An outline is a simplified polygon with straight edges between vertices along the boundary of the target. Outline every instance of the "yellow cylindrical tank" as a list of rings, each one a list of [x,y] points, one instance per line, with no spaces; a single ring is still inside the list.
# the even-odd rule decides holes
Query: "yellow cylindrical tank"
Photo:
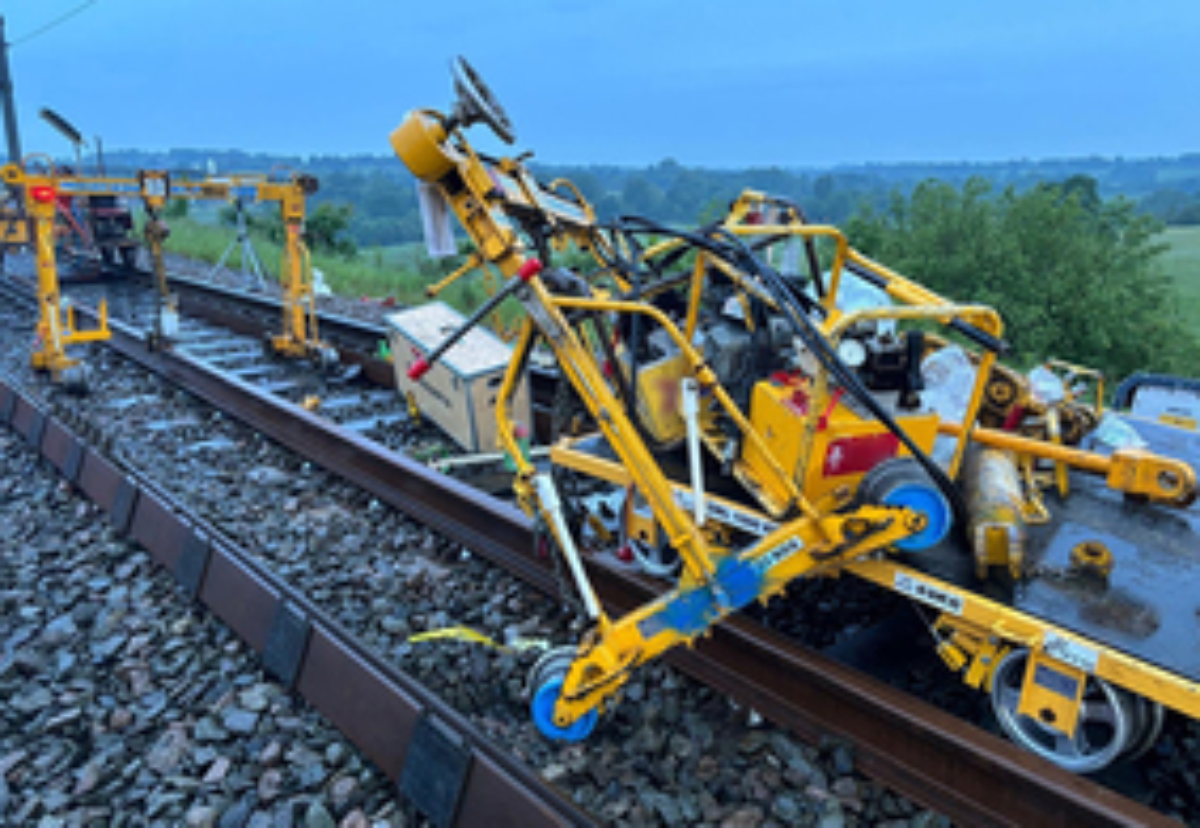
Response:
[[[1016,459],[1011,452],[990,448],[977,448],[969,453],[964,471],[964,483],[967,496],[968,518],[968,536],[974,553],[977,574],[981,579],[987,576],[991,566],[1006,566],[1014,578],[1021,577],[1026,539],[1025,525],[1022,516],[1023,495]]]

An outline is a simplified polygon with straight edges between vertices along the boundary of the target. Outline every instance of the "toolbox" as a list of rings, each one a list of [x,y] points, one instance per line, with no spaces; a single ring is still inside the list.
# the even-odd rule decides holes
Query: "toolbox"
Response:
[[[491,332],[480,327],[473,328],[417,382],[408,378],[407,371],[417,358],[427,354],[464,323],[466,318],[443,302],[434,302],[387,315],[386,320],[398,390],[410,397],[422,415],[436,424],[466,451],[476,453],[498,451],[495,409],[501,385],[512,355],[512,349]],[[513,403],[512,420],[532,432],[530,397],[527,375],[522,375]]]

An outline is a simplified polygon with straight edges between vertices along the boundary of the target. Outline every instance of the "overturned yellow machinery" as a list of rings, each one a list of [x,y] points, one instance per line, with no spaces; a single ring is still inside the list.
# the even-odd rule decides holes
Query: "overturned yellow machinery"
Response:
[[[483,157],[467,142],[463,129],[481,121],[509,142],[513,132],[503,111],[472,69],[461,59],[455,66],[458,101],[449,116],[426,109],[410,113],[391,138],[398,156],[475,243],[477,261],[495,266],[508,281],[459,331],[406,367],[417,380],[465,331],[512,297],[525,314],[496,408],[501,446],[518,462],[515,489],[520,505],[549,528],[593,626],[580,643],[548,653],[530,676],[533,720],[552,739],[584,739],[636,669],[674,646],[690,644],[729,614],[779,593],[799,578],[853,574],[933,609],[930,625],[942,657],[968,684],[990,692],[1000,723],[1014,739],[1066,767],[1089,772],[1152,744],[1166,707],[1200,716],[1200,659],[1188,631],[1200,606],[1200,519],[1195,508],[1197,436],[1159,422],[1131,426],[1103,408],[1103,378],[1077,366],[1049,363],[1031,380],[999,363],[1005,347],[1000,315],[988,306],[953,303],[857,252],[837,228],[809,223],[796,205],[758,193],[744,193],[721,222],[689,232],[630,217],[602,230],[577,190],[542,186],[518,161]],[[551,353],[563,378],[563,426],[545,471],[522,459],[509,403],[535,347]],[[665,584],[661,597],[616,619],[606,613],[590,585],[582,544],[621,548]],[[553,266],[555,253],[566,243],[592,254],[596,266],[584,273]],[[1172,529],[1142,537],[1160,520]],[[1168,588],[1179,606],[1160,601]]]

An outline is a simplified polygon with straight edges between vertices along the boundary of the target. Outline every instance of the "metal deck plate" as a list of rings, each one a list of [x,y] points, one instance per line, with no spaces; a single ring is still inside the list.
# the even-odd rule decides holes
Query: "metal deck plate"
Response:
[[[1200,680],[1200,505],[1194,503],[1186,509],[1136,502],[1106,487],[1101,477],[1072,473],[1070,497],[1064,502],[1047,499],[1054,521],[1043,527],[1030,527],[1029,560],[1040,573],[1013,595],[1012,606],[1193,680]],[[1182,459],[1200,469],[1200,434],[1137,419],[1128,419],[1153,451]],[[1072,548],[1084,541],[1099,541],[1112,553],[1114,565],[1106,587],[1092,577],[1067,574]]]

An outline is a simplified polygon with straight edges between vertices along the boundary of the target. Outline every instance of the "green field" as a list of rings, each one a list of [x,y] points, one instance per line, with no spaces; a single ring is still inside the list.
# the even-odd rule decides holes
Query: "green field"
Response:
[[[1186,227],[1171,227],[1166,230],[1163,239],[1171,247],[1162,257],[1162,265],[1177,286],[1184,305],[1185,314],[1192,319],[1200,318],[1200,225]]]

